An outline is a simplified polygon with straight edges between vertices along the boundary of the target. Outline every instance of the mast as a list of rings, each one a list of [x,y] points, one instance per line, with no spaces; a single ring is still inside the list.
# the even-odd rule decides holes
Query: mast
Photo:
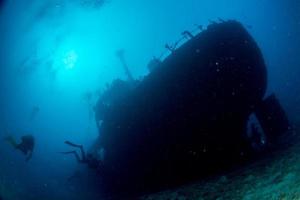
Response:
[[[126,61],[124,55],[124,49],[121,49],[116,52],[116,56],[118,57],[122,64],[126,75],[128,79],[130,82],[134,82],[133,76],[132,75],[129,69]]]

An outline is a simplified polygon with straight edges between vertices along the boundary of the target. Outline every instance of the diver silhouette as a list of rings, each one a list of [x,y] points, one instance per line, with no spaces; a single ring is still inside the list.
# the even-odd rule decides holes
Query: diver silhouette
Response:
[[[9,136],[5,138],[6,141],[16,149],[21,151],[23,154],[27,156],[26,159],[26,161],[29,161],[32,157],[32,155],[35,143],[34,138],[32,135],[25,135],[21,137],[21,142],[19,143],[18,144],[13,136]]]
[[[75,157],[78,163],[88,164],[87,165],[88,167],[92,169],[94,169],[101,170],[103,166],[103,162],[99,159],[97,159],[97,157],[90,153],[86,154],[84,150],[83,145],[81,145],[75,144],[69,141],[65,141],[65,144],[69,145],[76,148],[80,148],[79,149],[81,153],[81,159],[80,157],[76,151],[76,150],[64,152],[60,152],[60,153],[65,154],[73,154]]]

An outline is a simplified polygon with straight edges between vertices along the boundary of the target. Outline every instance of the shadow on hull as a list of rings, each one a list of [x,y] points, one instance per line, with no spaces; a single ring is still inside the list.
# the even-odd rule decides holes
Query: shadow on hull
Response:
[[[128,193],[145,192],[158,188],[172,186],[184,183],[231,166],[252,156],[253,154],[247,134],[247,125],[250,113],[259,113],[258,119],[264,121],[261,125],[270,128],[275,123],[281,124],[280,129],[274,136],[287,130],[289,125],[285,115],[275,97],[264,104],[263,98],[267,87],[267,73],[263,57],[259,48],[253,39],[241,24],[235,21],[228,21],[217,24],[212,24],[204,31],[193,37],[179,48],[175,50],[163,61],[158,63],[154,70],[139,83],[124,90],[124,94],[106,104],[104,98],[100,98],[96,108],[96,120],[102,122],[99,126],[99,139],[97,147],[105,149],[105,172],[104,183],[109,191],[113,193]],[[271,122],[264,120],[270,114],[281,115]],[[272,112],[272,108],[282,111]],[[273,104],[277,106],[266,106]],[[116,89],[116,93],[121,92]]]

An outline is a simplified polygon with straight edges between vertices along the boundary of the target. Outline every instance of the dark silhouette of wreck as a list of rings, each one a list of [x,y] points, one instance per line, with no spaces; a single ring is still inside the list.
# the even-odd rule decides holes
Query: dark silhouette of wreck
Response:
[[[128,81],[118,82],[122,86],[112,89],[119,98],[112,98],[108,96],[99,99],[96,109],[96,116],[97,124],[100,120],[98,148],[105,148],[105,157],[104,161],[105,171],[103,176],[104,184],[111,193],[147,192],[157,188],[177,185],[217,171],[225,167],[229,167],[243,160],[247,160],[253,153],[246,136],[246,132],[249,115],[255,113],[268,139],[268,146],[276,143],[276,138],[288,130],[289,123],[276,97],[272,95],[264,100],[267,83],[267,72],[263,57],[258,46],[246,30],[238,21],[226,21],[219,23],[213,23],[200,33],[192,37],[184,44],[175,50],[155,67],[150,74],[137,84],[132,84]],[[123,93],[117,88],[126,88]]]

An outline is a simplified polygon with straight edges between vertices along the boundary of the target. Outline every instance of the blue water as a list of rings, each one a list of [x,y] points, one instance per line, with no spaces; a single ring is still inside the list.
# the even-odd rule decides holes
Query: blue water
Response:
[[[198,25],[208,26],[210,20],[233,19],[240,21],[256,40],[263,53],[268,70],[268,93],[275,92],[291,121],[300,123],[300,67],[300,36],[300,4],[298,0],[187,0],[183,1],[165,0],[103,0],[29,0],[5,0],[0,3],[0,138],[11,135],[18,139],[24,134],[32,134],[36,141],[33,157],[29,162],[25,162],[24,156],[19,152],[14,150],[4,140],[0,140],[0,196],[3,200],[64,199],[97,199],[101,192],[95,182],[93,172],[78,164],[72,156],[65,156],[58,153],[70,149],[63,141],[70,140],[83,145],[88,149],[99,135],[94,118],[93,107],[101,93],[111,81],[117,78],[126,79],[126,75],[116,55],[117,50],[124,49],[127,62],[134,78],[139,79],[148,74],[147,64],[153,56],[159,57],[166,52],[164,47],[166,43],[171,44],[179,39],[183,30],[195,30]],[[66,180],[75,173],[77,179],[69,184]]]

